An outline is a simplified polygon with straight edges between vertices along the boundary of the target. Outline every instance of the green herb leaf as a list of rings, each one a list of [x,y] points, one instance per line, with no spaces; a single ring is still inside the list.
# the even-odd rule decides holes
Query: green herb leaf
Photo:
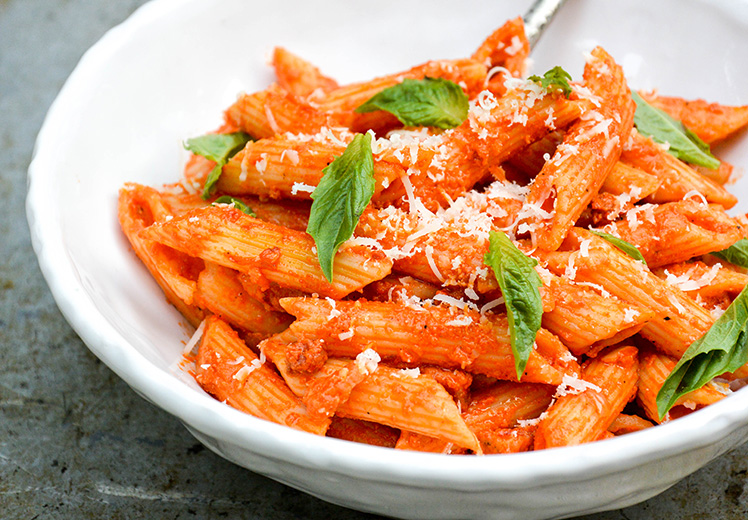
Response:
[[[406,126],[429,126],[444,129],[454,128],[462,124],[467,117],[469,106],[468,98],[462,88],[453,82],[445,79],[427,77],[421,80],[405,79],[400,83],[383,90],[355,109],[356,113],[365,113],[380,110],[386,111],[394,115]]]
[[[307,231],[315,240],[318,259],[323,272],[328,281],[332,282],[334,256],[341,244],[351,237],[361,215],[373,196],[375,185],[373,170],[373,159],[370,134],[357,134],[342,155],[338,157],[323,170],[323,176],[311,196],[313,200]]]
[[[245,204],[240,200],[230,196],[225,195],[217,198],[212,204],[232,204],[238,209],[248,215],[254,217],[258,217],[252,209],[252,208]]]
[[[550,91],[560,89],[567,99],[573,90],[568,82],[572,79],[571,75],[560,66],[556,66],[545,73],[542,77],[535,75],[528,77],[528,80],[538,83],[544,88]]]
[[[522,253],[502,231],[491,231],[489,235],[489,250],[484,257],[484,263],[492,269],[502,291],[507,311],[512,349],[518,381],[524,371],[535,341],[536,335],[540,327],[543,309],[539,289],[542,282],[534,267],[538,262]]]
[[[632,90],[632,97],[636,104],[634,120],[637,130],[642,134],[650,137],[657,142],[669,145],[668,152],[677,158],[689,163],[706,167],[710,169],[717,169],[721,162],[712,155],[709,146],[700,139],[691,131],[686,128],[680,121],[676,120],[663,111],[649,104],[636,92]]]
[[[748,362],[748,288],[744,288],[722,316],[717,319],[709,330],[689,347],[663,384],[657,395],[656,401],[660,419],[664,416],[681,396],[700,388],[717,376],[726,372],[733,372]]]
[[[643,256],[636,246],[622,239],[610,234],[601,231],[589,230],[592,233],[604,239],[623,252],[646,265],[647,265]]]
[[[197,155],[201,155],[207,159],[215,162],[216,165],[207,177],[203,190],[202,197],[206,201],[211,195],[215,185],[221,175],[223,166],[227,163],[229,159],[244,147],[248,141],[253,140],[250,136],[243,132],[239,132],[228,134],[208,134],[187,140],[184,145],[186,149]]]
[[[711,254],[716,256],[739,267],[748,268],[748,239],[741,239],[728,248],[723,250],[711,253]]]

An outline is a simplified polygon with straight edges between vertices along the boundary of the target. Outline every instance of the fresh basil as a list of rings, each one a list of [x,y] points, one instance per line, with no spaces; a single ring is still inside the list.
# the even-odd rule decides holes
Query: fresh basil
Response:
[[[404,79],[401,83],[385,89],[380,92],[355,109],[356,113],[365,113],[380,110],[386,111],[394,115],[406,126],[429,126],[444,129],[454,128],[462,124],[467,117],[469,106],[469,100],[462,88],[453,82],[442,78],[426,78],[420,80]]]
[[[604,239],[623,252],[646,265],[647,265],[643,256],[636,246],[622,239],[610,234],[601,231],[589,230],[592,233]]]
[[[727,372],[733,372],[748,362],[748,291],[745,287],[739,295],[703,336],[691,344],[667,378],[658,393],[656,398],[658,413],[661,420],[680,397],[703,386],[715,377]]]
[[[351,237],[361,215],[373,196],[375,185],[373,170],[373,156],[371,146],[371,134],[356,135],[340,157],[335,158],[323,171],[323,176],[311,196],[313,200],[307,230],[315,241],[319,263],[327,280],[332,282],[334,256],[341,244]]]
[[[568,100],[572,90],[569,82],[572,78],[571,75],[560,66],[557,66],[545,72],[542,77],[535,75],[528,77],[528,80],[539,83],[541,87],[550,91],[556,90],[560,89]]]
[[[503,295],[507,311],[513,356],[518,380],[524,371],[535,341],[536,335],[541,325],[543,308],[539,291],[542,281],[534,268],[537,262],[520,251],[504,233],[499,231],[490,231],[489,236],[489,249],[484,258],[484,263],[492,269]]]
[[[637,92],[631,91],[632,97],[636,104],[636,109],[634,117],[634,122],[638,131],[642,134],[650,137],[657,142],[669,145],[668,152],[675,157],[688,163],[703,166],[710,169],[717,169],[721,162],[712,155],[709,146],[684,126],[682,122],[673,118],[665,112],[649,104]]]
[[[748,239],[740,239],[731,246],[723,250],[711,253],[713,255],[728,262],[740,267],[748,268]]]
[[[229,196],[225,195],[217,198],[212,204],[232,204],[238,209],[244,213],[248,215],[254,217],[258,217],[252,209],[252,208],[245,204],[240,200],[236,198]]]
[[[214,161],[216,164],[209,174],[203,188],[202,199],[207,200],[211,196],[215,185],[221,175],[223,166],[252,139],[249,135],[243,132],[237,132],[228,134],[209,134],[189,139],[184,144],[185,148],[195,154],[200,155],[211,161]]]

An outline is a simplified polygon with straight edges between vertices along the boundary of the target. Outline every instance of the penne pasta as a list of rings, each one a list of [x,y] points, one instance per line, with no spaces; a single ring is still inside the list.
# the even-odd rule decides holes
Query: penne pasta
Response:
[[[608,350],[593,359],[587,361],[582,367],[581,380],[571,392],[560,396],[538,423],[534,441],[534,449],[543,449],[581,444],[594,441],[608,432],[610,426],[626,405],[636,394],[638,374],[637,348],[631,346],[620,346]]]
[[[675,119],[682,121],[685,126],[691,130],[706,143],[711,144],[723,140],[748,125],[748,106],[728,106],[716,103],[710,103],[701,99],[695,100],[687,100],[678,97],[666,96],[650,93],[640,92],[647,102],[666,112]]]
[[[642,327],[641,335],[652,342],[666,354],[679,358],[690,344],[706,332],[714,321],[712,316],[679,289],[658,278],[641,263],[628,256],[606,241],[587,231],[576,228],[570,232],[564,247],[573,248],[573,251],[559,251],[544,257],[549,269],[559,275],[569,273],[576,283],[587,283],[599,287],[622,301],[647,307],[657,315]],[[586,242],[586,256],[579,253],[582,241]]]
[[[644,257],[648,266],[653,268],[672,263],[682,262],[715,251],[726,249],[742,237],[742,226],[719,206],[709,205],[691,200],[661,204],[656,206],[640,206],[635,210],[630,211],[626,219],[613,223],[605,229],[610,233],[634,244]],[[669,247],[663,248],[661,243],[667,243]]]
[[[329,92],[339,87],[338,83],[333,79],[322,74],[316,66],[282,47],[276,47],[273,52],[272,63],[279,85],[285,90],[302,99],[311,97],[316,93],[324,93]]]
[[[605,51],[598,47],[593,51],[584,72],[585,86],[605,102],[600,109],[587,111],[582,118],[570,128],[550,161],[546,162],[538,175],[532,182],[527,202],[548,215],[528,219],[534,247],[551,251],[558,248],[569,230],[598,191],[618,160],[625,140],[631,132],[635,107],[630,95],[622,70]]]
[[[349,441],[390,448],[395,448],[401,433],[397,429],[368,421],[347,418],[335,416],[332,419],[329,427],[326,433],[326,436]]]
[[[354,357],[370,346],[383,358],[408,364],[423,363],[450,368],[458,368],[503,379],[517,380],[505,317],[497,316],[489,320],[483,320],[478,312],[466,310],[462,311],[446,306],[432,306],[427,310],[398,303],[331,301],[312,298],[289,298],[281,300],[281,305],[298,319],[289,328],[298,338],[314,340],[324,339],[324,347],[330,356]],[[574,374],[577,369],[572,356],[549,359],[540,354],[540,348],[530,355],[526,370],[522,377],[522,381],[560,384],[565,373]],[[538,335],[537,343],[550,349],[559,348],[568,352],[553,335],[546,332]],[[386,336],[382,336],[381,331],[386,331]]]
[[[619,342],[639,332],[643,326],[657,315],[653,310],[634,303],[627,303],[611,297],[606,297],[593,287],[582,285],[576,285],[571,281],[561,278],[556,278],[552,288],[555,303],[552,310],[543,314],[543,327],[557,335],[575,356],[589,355],[593,356],[602,348]]]
[[[253,298],[245,291],[239,278],[240,274],[236,271],[210,262],[205,262],[205,269],[199,274],[195,299],[200,307],[208,310],[233,326],[251,334],[253,338],[253,344],[266,337],[284,330],[290,325],[292,318],[287,314],[270,310],[262,302]]]
[[[329,359],[315,372],[309,373],[293,370],[286,354],[286,346],[281,338],[272,338],[260,345],[261,350],[273,361],[293,391],[305,401],[315,406],[324,403],[324,409],[317,408],[318,415],[330,415],[334,413],[344,417],[366,420],[455,443],[480,454],[480,448],[474,434],[466,426],[452,397],[431,377],[380,365],[365,353],[355,355],[353,360]]]
[[[196,210],[166,222],[156,224],[141,231],[140,236],[177,248],[190,255],[243,272],[258,269],[267,280],[288,288],[339,298],[359,290],[372,281],[382,278],[390,273],[391,263],[383,254],[361,246],[344,247],[335,258],[334,267],[337,276],[332,283],[326,280],[316,258],[313,239],[306,234],[261,221],[249,216],[234,208],[215,206]]]
[[[196,361],[196,379],[207,392],[233,407],[260,418],[312,433],[324,435],[329,424],[329,419],[311,416],[301,400],[292,393],[280,377],[246,346],[228,324],[213,315],[206,319]]]
[[[656,396],[665,380],[678,361],[652,349],[645,349],[640,352],[639,383],[637,398],[639,403],[645,411],[649,420],[657,424],[661,422],[657,409]],[[676,402],[675,406],[663,420],[667,421],[674,417],[684,415],[698,408],[709,405],[722,399],[729,393],[729,387],[724,383],[710,383],[710,384],[681,397]]]
[[[673,202],[682,200],[691,193],[698,193],[705,198],[707,202],[720,205],[728,209],[735,205],[738,200],[721,185],[702,175],[685,163],[671,155],[649,138],[643,136],[633,131],[621,154],[621,161],[625,164],[642,170],[655,176],[660,179],[661,183],[659,188],[646,199],[650,202],[657,203]]]
[[[168,301],[195,327],[205,318],[205,311],[192,302],[197,286],[197,278],[204,265],[202,261],[154,241],[140,237],[142,231],[157,221],[171,216],[170,212],[157,192],[151,188],[135,184],[127,184],[119,193],[119,222],[135,253],[151,274],[164,292]]]

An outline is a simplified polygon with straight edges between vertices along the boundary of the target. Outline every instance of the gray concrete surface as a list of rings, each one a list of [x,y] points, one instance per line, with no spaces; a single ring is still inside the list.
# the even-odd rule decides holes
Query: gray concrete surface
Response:
[[[143,1],[51,0],[0,0],[0,239],[0,519],[212,519],[217,518],[362,520],[375,517],[330,505],[228,463],[200,446],[175,419],[141,399],[90,353],[61,316],[38,269],[31,245],[24,212],[26,173],[35,137],[48,107],[83,52],[109,28],[126,18]],[[642,504],[619,511],[589,516],[583,520],[704,519],[741,520],[748,518],[748,445],[724,456],[660,496]]]

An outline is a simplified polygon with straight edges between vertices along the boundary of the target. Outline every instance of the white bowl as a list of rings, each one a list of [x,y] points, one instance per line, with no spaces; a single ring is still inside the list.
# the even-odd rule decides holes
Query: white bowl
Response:
[[[461,457],[395,451],[313,436],[247,416],[220,403],[176,376],[171,369],[191,333],[131,252],[116,223],[116,191],[128,180],[156,186],[177,179],[185,157],[180,141],[217,127],[223,110],[239,91],[261,89],[273,79],[264,57],[273,46],[282,45],[318,64],[322,70],[343,82],[401,70],[428,59],[467,56],[497,25],[524,12],[529,2],[463,0],[350,2],[156,0],[137,11],[129,20],[107,33],[82,59],[51,108],[40,134],[29,174],[28,217],[40,265],[62,312],[91,350],[141,395],[180,419],[202,443],[229,460],[331,502],[361,510],[406,518],[553,518],[623,507],[648,499],[748,438],[748,391],[741,391],[717,404],[664,426],[591,445],[503,456]],[[568,3],[541,41],[534,56],[538,73],[560,63],[579,78],[585,51],[600,43],[624,65],[634,88],[660,87],[661,92],[737,104],[748,104],[748,3],[740,2],[579,0]],[[719,150],[725,159],[744,167],[748,162],[748,142],[729,143]],[[734,193],[748,195],[745,182],[731,186]]]

